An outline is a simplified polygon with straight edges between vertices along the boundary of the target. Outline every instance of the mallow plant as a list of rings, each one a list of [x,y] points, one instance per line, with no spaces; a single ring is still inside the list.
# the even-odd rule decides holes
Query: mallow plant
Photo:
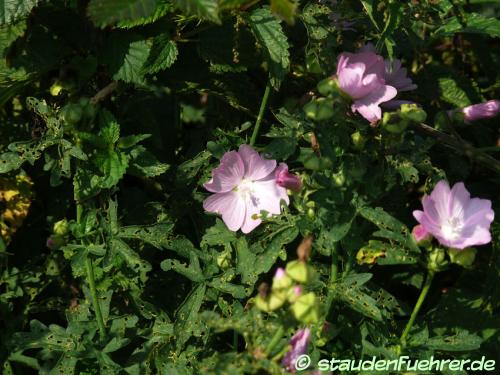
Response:
[[[499,140],[499,7],[492,1],[459,1],[131,0],[49,1],[8,0],[0,8],[0,371],[4,374],[169,374],[366,374],[375,372],[361,361],[405,361],[406,368],[378,368],[377,374],[454,373],[499,372],[494,363],[500,349],[498,315],[500,311]],[[441,362],[434,368],[419,368],[419,364]]]

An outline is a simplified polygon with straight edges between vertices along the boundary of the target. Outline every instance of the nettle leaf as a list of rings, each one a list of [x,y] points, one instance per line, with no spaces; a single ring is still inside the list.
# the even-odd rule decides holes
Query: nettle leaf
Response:
[[[10,23],[20,18],[28,15],[34,7],[38,4],[39,0],[4,0],[0,2],[0,25]]]
[[[257,41],[263,49],[266,60],[268,64],[271,83],[274,88],[278,89],[289,69],[290,64],[289,57],[289,45],[287,37],[284,33],[279,21],[275,18],[268,7],[263,7],[253,11],[248,18],[248,22]]]
[[[169,34],[161,34],[154,38],[148,57],[142,68],[143,74],[154,74],[166,69],[173,65],[176,60],[178,55],[178,51],[176,42],[170,38]]]
[[[493,17],[486,17],[477,13],[466,14],[464,25],[461,22],[458,17],[452,17],[443,25],[434,32],[434,36],[441,37],[458,33],[473,33],[486,34],[495,37],[500,37],[500,20]]]
[[[197,16],[200,18],[208,20],[216,23],[220,23],[219,14],[219,5],[217,0],[174,0],[174,3],[184,14]]]
[[[467,106],[471,104],[471,102],[465,90],[464,90],[458,85],[457,81],[452,78],[444,77],[438,79],[438,83],[442,99],[447,102],[457,107],[463,107]]]
[[[144,147],[142,146],[138,146],[131,150],[129,155],[130,156],[128,173],[138,176],[143,177],[155,177],[160,175],[164,173],[171,167],[167,164],[162,163],[157,160],[155,156]]]
[[[118,24],[119,27],[130,27],[147,24],[153,22],[165,14],[169,7],[161,1],[155,0],[91,0],[87,9],[87,13],[93,22],[98,26],[102,28],[111,25]]]
[[[116,185],[123,177],[128,167],[128,158],[123,152],[111,150],[109,151],[104,151],[96,153],[93,160],[95,165],[101,173],[101,175],[97,181],[99,187],[102,188],[108,189]]]
[[[129,83],[142,84],[144,80],[142,68],[148,58],[150,50],[150,46],[147,42],[136,35],[131,34],[113,33],[109,39],[103,56],[104,62],[108,64],[114,80],[120,80]]]

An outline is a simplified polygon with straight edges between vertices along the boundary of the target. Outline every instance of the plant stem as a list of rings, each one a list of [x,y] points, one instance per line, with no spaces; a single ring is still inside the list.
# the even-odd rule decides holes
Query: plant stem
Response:
[[[88,254],[85,261],[86,267],[87,277],[89,285],[93,306],[95,311],[97,324],[99,329],[99,332],[101,340],[106,336],[106,332],[104,322],[99,303],[97,295],[97,290],[96,290],[94,274],[92,260]]]
[[[278,344],[282,337],[284,333],[284,328],[281,324],[276,331],[274,335],[271,340],[267,346],[265,350],[265,354],[268,355],[273,351],[274,347]]]
[[[261,103],[257,119],[256,120],[253,132],[250,141],[249,145],[254,146],[257,137],[259,132],[260,127],[267,104],[269,97],[271,89],[271,85],[270,80],[269,80],[266,86],[264,94]]]
[[[99,330],[99,333],[101,340],[105,338],[106,332],[104,322],[99,303],[97,291],[95,283],[95,279],[92,260],[89,254],[86,254],[85,264],[86,268],[86,274],[88,282],[92,300],[93,307],[96,315],[96,319]],[[83,212],[83,207],[81,203],[77,202],[76,205],[76,215],[77,223],[80,224]]]
[[[434,275],[434,271],[429,271],[426,278],[424,285],[421,291],[418,299],[414,307],[411,315],[401,336],[400,341],[403,348],[406,344],[406,340],[409,333],[411,329],[423,303],[424,302],[430,288]]]
[[[332,254],[330,276],[328,287],[328,293],[325,305],[325,320],[329,313],[334,297],[335,293],[334,292],[335,284],[337,280],[338,276],[338,258],[336,246],[332,250]]]

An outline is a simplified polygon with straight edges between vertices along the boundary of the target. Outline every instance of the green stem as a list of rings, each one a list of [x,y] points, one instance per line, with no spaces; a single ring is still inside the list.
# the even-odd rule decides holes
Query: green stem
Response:
[[[401,336],[400,341],[403,348],[406,344],[406,340],[409,333],[419,312],[431,286],[434,275],[434,271],[429,271],[427,276],[423,287],[421,291],[418,299],[415,305],[409,320],[407,323],[405,328]]]
[[[266,355],[270,355],[273,350],[275,347],[280,341],[284,333],[284,328],[281,324],[278,329],[276,331],[274,335],[271,340],[267,346],[265,350]]]
[[[100,337],[102,340],[106,336],[106,332],[104,322],[99,303],[97,295],[97,290],[96,290],[94,274],[92,260],[88,254],[85,261],[86,267],[87,277],[88,281],[94,309],[96,316],[97,323],[99,330]]]
[[[250,141],[249,145],[254,146],[257,137],[259,132],[260,127],[267,104],[269,97],[271,89],[271,85],[270,80],[269,80],[266,86],[264,94],[261,103],[257,119],[256,120],[253,132]]]
[[[85,261],[87,281],[88,282],[92,300],[93,307],[96,315],[96,319],[99,330],[100,339],[104,339],[106,332],[104,322],[99,303],[97,291],[95,283],[95,279],[92,260],[87,253]],[[81,203],[77,202],[76,207],[76,215],[77,223],[80,224],[83,213],[83,207]]]
[[[337,250],[335,247],[332,251],[332,255],[330,275],[328,290],[328,293],[325,306],[326,315],[325,316],[325,320],[329,313],[334,297],[335,293],[334,292],[335,284],[337,280],[338,276],[338,259]]]

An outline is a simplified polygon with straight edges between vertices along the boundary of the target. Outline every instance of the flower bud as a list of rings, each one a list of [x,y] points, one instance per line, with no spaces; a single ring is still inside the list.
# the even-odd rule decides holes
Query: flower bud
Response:
[[[326,98],[317,98],[319,99],[314,99],[308,103],[303,107],[307,117],[313,120],[317,121],[321,121],[329,119],[333,117],[334,113],[333,104],[333,100]]]
[[[427,232],[425,228],[421,225],[420,224],[415,226],[414,227],[412,231],[412,235],[415,241],[418,245],[424,246],[429,245],[432,239],[433,238],[431,234]]]
[[[289,303],[294,303],[302,294],[302,287],[297,285],[296,286],[290,289],[288,293],[287,298]]]
[[[435,272],[439,272],[443,270],[446,266],[448,262],[446,260],[445,253],[444,249],[440,248],[434,248],[430,253],[428,259],[428,269]]]
[[[275,172],[276,183],[280,186],[293,191],[296,192],[300,191],[302,187],[302,183],[299,177],[296,175],[288,172],[288,166],[282,162],[278,167]]]
[[[280,267],[276,271],[275,275],[273,279],[272,290],[275,292],[284,292],[282,291],[288,292],[288,289],[291,288],[292,284],[292,279],[289,277],[284,269]]]
[[[479,120],[490,118],[497,116],[500,112],[500,100],[491,100],[486,102],[465,107],[460,110],[464,115],[465,122],[473,122]]]
[[[260,295],[255,296],[255,306],[260,310],[266,312],[270,312],[275,310],[279,308],[284,304],[286,300],[286,296],[284,296],[280,293],[271,293],[266,299]]]
[[[314,280],[315,276],[315,270],[304,261],[296,260],[288,263],[286,267],[286,273],[294,280],[301,283],[308,283]]]
[[[230,267],[231,259],[231,254],[229,251],[225,251],[220,254],[217,257],[216,262],[217,260],[217,265],[222,269],[226,269]]]
[[[68,219],[63,219],[53,224],[53,232],[54,234],[63,236],[67,234],[69,230],[69,224],[67,220]]]
[[[290,308],[292,313],[297,320],[303,323],[308,324],[316,324],[319,320],[319,305],[316,297],[313,292],[310,292],[301,296],[292,304]]]
[[[57,235],[52,235],[47,239],[46,244],[47,248],[54,250],[57,250],[66,243],[65,239],[61,236]]]
[[[462,250],[453,248],[448,248],[448,254],[450,258],[451,263],[457,264],[465,268],[471,267],[474,262],[476,255],[477,250],[474,248],[466,248]]]
[[[362,133],[358,131],[357,131],[351,134],[351,140],[353,144],[355,150],[361,150],[364,148],[366,141],[366,139]]]

